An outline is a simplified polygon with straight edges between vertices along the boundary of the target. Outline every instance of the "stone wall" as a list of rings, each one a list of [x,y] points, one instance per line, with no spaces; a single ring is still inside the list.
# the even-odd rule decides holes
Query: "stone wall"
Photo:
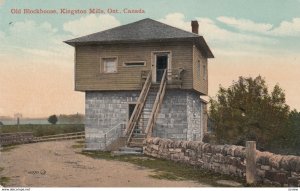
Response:
[[[300,186],[300,158],[299,156],[287,155],[280,155],[268,152],[264,152],[256,151],[256,159],[257,175],[257,179],[258,181],[279,186]]]
[[[85,107],[85,118],[86,148],[92,150],[104,150],[108,144],[118,138],[117,135],[109,137],[109,140],[104,140],[104,134],[117,125],[126,123],[128,119],[128,104],[137,101],[139,95],[139,91],[110,91],[104,92],[86,92]]]
[[[108,144],[117,139],[117,136],[111,136],[105,143],[103,138],[105,133],[115,126],[121,123],[126,124],[128,120],[128,104],[137,102],[140,91],[110,91],[104,92],[100,92],[86,92],[86,101],[85,121],[86,143],[87,149],[94,150],[104,150]],[[202,120],[203,110],[201,105],[205,104],[200,101],[199,94],[192,91],[184,90],[167,89],[156,123],[153,130],[153,136],[165,138],[169,138],[173,140],[202,140],[203,130],[203,125]]]
[[[182,90],[169,90],[169,88],[166,92],[155,126],[153,130],[153,136],[158,137],[164,138],[168,138],[174,140],[202,140],[203,134],[204,134],[203,129],[204,129],[202,121],[203,113],[202,107],[201,106],[205,103],[202,103],[198,94],[192,91]]]
[[[187,92],[183,91],[171,90],[166,90],[166,91],[159,114],[158,113],[157,119],[155,125],[153,129],[153,136],[158,137],[165,138],[169,138],[175,140],[186,140],[187,138],[187,129],[188,125],[187,118]]]
[[[241,146],[229,145],[213,145],[197,141],[173,141],[169,139],[153,138],[149,138],[144,141],[144,154],[154,157],[166,159],[178,162],[181,162],[197,166],[212,171],[223,174],[232,175],[245,178],[246,174],[246,148]],[[261,183],[272,184],[276,186],[300,186],[300,157],[296,156],[288,156],[276,155],[272,153],[256,151],[256,180]]]
[[[188,126],[187,135],[187,139],[185,140],[201,141],[204,134],[203,129],[204,131],[203,122],[203,115],[204,115],[203,111],[203,107],[204,103],[202,102],[201,101],[199,95],[192,92],[188,92],[190,93],[187,93],[187,120]]]

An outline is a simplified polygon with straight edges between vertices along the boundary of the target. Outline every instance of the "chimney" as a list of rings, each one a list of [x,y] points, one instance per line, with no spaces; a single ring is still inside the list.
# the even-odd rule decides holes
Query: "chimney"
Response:
[[[193,20],[195,21],[191,21],[192,31],[193,33],[198,34],[199,25],[197,20]]]

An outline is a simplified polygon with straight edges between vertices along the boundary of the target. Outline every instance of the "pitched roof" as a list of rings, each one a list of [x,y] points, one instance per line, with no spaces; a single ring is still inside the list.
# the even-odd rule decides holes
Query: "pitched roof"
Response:
[[[193,41],[199,46],[201,51],[202,49],[208,58],[212,58],[214,57],[203,37],[196,34],[179,29],[162,23],[148,18],[142,20],[124,25],[110,29],[88,35],[66,41],[64,42],[68,44],[74,46],[82,44],[100,44],[123,43],[128,43],[154,41],[166,41],[185,40],[189,40]]]

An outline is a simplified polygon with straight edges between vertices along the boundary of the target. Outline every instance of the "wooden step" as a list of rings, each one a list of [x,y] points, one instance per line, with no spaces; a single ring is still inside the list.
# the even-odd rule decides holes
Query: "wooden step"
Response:
[[[145,138],[143,137],[132,137],[131,141],[132,140],[134,142],[143,142]]]
[[[135,136],[134,134],[132,138],[140,138],[145,139],[146,137],[146,135],[145,134],[139,135],[141,134],[135,134]]]
[[[130,151],[112,151],[111,154],[113,156],[129,155],[142,155],[143,153],[142,152]]]
[[[138,147],[121,147],[120,146],[119,151],[130,151],[128,152],[132,151],[131,152],[135,151],[136,152],[141,152],[144,150],[142,148]]]
[[[143,147],[143,143],[135,142],[130,142],[129,145],[131,147],[138,147],[142,148]]]

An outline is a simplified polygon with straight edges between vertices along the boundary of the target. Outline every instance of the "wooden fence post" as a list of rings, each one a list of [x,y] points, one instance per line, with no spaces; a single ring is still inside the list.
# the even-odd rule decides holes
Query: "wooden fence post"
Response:
[[[247,141],[246,144],[246,181],[248,184],[252,184],[256,183],[256,142],[254,141]]]
[[[105,149],[105,151],[107,147],[106,140],[106,134],[104,134],[104,139]]]

